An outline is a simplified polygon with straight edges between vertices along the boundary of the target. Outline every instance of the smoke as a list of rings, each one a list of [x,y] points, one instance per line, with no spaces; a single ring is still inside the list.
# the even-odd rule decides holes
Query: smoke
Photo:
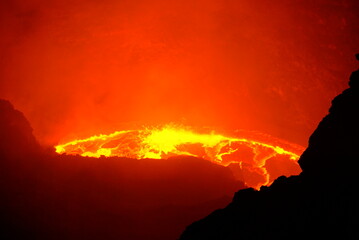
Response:
[[[244,0],[240,1],[223,0],[197,1],[83,1],[44,1],[40,0],[22,1],[5,0],[0,2],[0,42],[0,97],[8,99],[28,117],[37,138],[44,144],[55,144],[59,142],[124,129],[137,129],[139,125],[163,124],[170,122],[180,122],[188,125],[211,126],[217,129],[237,129],[258,130],[305,146],[307,138],[328,108],[328,102],[346,87],[348,75],[355,66],[354,53],[358,51],[359,34],[359,4],[355,1],[289,1],[278,0],[269,2]]]

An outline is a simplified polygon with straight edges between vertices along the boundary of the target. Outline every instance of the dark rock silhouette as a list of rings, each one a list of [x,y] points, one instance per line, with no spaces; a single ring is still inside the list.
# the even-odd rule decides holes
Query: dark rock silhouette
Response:
[[[270,187],[262,187],[259,191],[248,189],[238,191],[229,205],[223,209],[217,210],[205,218],[188,226],[181,236],[179,240],[219,239],[223,240],[236,239],[359,239],[359,202],[357,198],[358,189],[359,145],[359,70],[352,73],[350,77],[349,88],[334,99],[328,115],[322,120],[310,138],[308,147],[300,158],[299,163],[303,171],[299,176],[283,177],[276,179]],[[359,53],[355,56],[359,61]]]
[[[124,158],[102,158],[98,159],[75,156],[60,155],[41,148],[32,134],[32,130],[26,118],[7,101],[0,99],[0,239],[9,240],[29,239],[60,240],[66,239],[99,240],[124,239],[128,240],[141,239],[153,239],[160,240],[175,239],[188,224],[207,215],[215,209],[223,207],[230,202],[232,193],[245,185],[236,180],[229,169],[202,159],[190,157],[175,157],[165,160],[140,160]]]
[[[28,121],[20,111],[14,109],[11,103],[5,100],[0,99],[0,115],[1,113],[0,122],[0,134],[1,138],[0,143],[0,156],[17,156],[26,155],[30,153],[40,152],[41,148],[32,133],[32,129]]]

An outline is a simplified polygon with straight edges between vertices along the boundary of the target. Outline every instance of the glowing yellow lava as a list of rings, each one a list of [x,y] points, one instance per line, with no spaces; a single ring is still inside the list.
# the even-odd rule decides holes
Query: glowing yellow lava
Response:
[[[236,162],[241,168],[243,164],[249,169],[263,175],[264,180],[257,185],[266,185],[270,183],[270,177],[265,167],[266,161],[278,155],[286,157],[290,161],[297,161],[303,150],[300,146],[295,146],[287,143],[288,149],[273,143],[256,140],[246,137],[239,138],[226,136],[212,132],[208,133],[198,133],[188,127],[178,126],[172,124],[157,128],[150,128],[139,130],[118,131],[108,135],[103,135],[93,136],[86,139],[76,140],[56,146],[56,152],[60,154],[65,153],[97,158],[101,156],[112,157],[110,156],[126,157],[140,159],[148,158],[155,159],[163,159],[177,155],[182,155],[193,156],[206,159],[221,165],[226,166]],[[252,159],[237,157],[236,152],[244,148],[250,149],[254,155]],[[268,139],[275,142],[273,139]]]

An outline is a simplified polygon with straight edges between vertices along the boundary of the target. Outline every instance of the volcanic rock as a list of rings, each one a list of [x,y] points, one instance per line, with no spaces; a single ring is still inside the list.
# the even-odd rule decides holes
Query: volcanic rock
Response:
[[[226,206],[231,200],[231,194],[239,188],[244,188],[244,184],[235,179],[230,169],[203,159],[180,156],[167,159],[146,159],[140,160],[127,158],[111,157],[94,158],[56,154],[54,150],[43,150],[32,134],[32,128],[22,113],[14,108],[8,101],[0,100],[0,239],[9,240],[29,239],[58,240],[67,239],[96,240],[101,239],[111,240],[123,239],[130,240],[147,239],[160,240],[175,239],[188,224],[207,215],[215,209]]]
[[[17,156],[29,154],[29,152],[33,152],[32,153],[40,151],[40,146],[31,132],[33,131],[29,123],[22,113],[14,108],[9,101],[0,99],[0,138],[1,136],[0,145],[0,156]]]
[[[349,88],[344,91],[332,101],[332,105],[327,116],[325,116],[311,136],[308,147],[300,158],[299,163],[303,171],[299,176],[281,177],[275,180],[271,186],[262,188],[258,191],[251,189],[240,190],[235,195],[231,203],[225,208],[217,210],[205,218],[194,223],[186,228],[179,240],[222,239],[220,240],[246,239],[359,239],[359,202],[357,201],[359,156],[358,146],[359,142],[359,70],[352,73],[350,77]]]

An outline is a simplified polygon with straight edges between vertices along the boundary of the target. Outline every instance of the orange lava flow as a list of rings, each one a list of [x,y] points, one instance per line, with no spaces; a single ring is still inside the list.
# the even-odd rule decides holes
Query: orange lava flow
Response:
[[[199,133],[187,127],[170,124],[162,127],[152,128],[148,128],[141,130],[137,130],[117,131],[111,134],[105,135],[101,134],[84,139],[76,140],[55,146],[57,153],[62,154],[78,155],[98,158],[102,156],[109,157],[115,156],[142,159],[148,158],[153,159],[165,159],[171,156],[185,155],[202,158],[224,166],[235,164],[241,168],[247,168],[262,176],[263,180],[256,183],[247,185],[257,188],[261,186],[271,184],[270,175],[265,167],[267,160],[280,156],[285,158],[289,161],[296,162],[304,149],[300,146],[284,142],[267,136],[265,140],[257,140],[260,136],[251,133],[249,137],[231,137],[218,134],[214,132],[206,133]],[[241,150],[248,154],[241,154]]]

